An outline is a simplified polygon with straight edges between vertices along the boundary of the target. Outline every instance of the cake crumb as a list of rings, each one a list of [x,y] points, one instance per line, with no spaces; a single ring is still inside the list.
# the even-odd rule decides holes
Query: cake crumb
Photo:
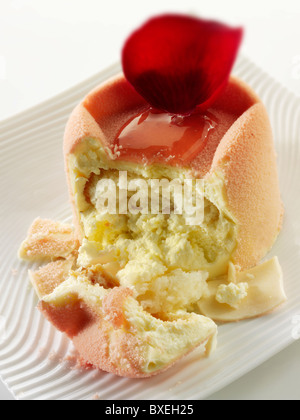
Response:
[[[248,296],[248,292],[249,286],[247,283],[242,283],[236,284],[232,282],[231,283],[227,285],[223,284],[219,286],[217,291],[216,298],[217,301],[222,304],[227,304],[233,308],[237,308],[243,299],[244,299]]]

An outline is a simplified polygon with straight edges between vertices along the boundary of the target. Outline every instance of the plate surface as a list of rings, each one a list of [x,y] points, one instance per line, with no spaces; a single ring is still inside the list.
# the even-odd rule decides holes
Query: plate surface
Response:
[[[110,68],[41,105],[0,123],[0,190],[2,198],[0,212],[1,241],[0,246],[1,263],[0,268],[0,376],[17,400],[37,400],[134,399],[202,399],[215,392],[254,368],[293,342],[294,323],[300,315],[300,283],[299,279],[300,235],[300,100],[245,58],[240,57],[233,72],[252,86],[266,104],[274,131],[282,194],[286,210],[284,228],[269,257],[277,255],[283,268],[288,302],[272,314],[262,318],[219,327],[219,343],[217,351],[211,358],[200,361],[197,350],[164,374],[145,380],[131,380],[96,371],[82,371],[74,368],[71,343],[45,320],[36,309],[37,300],[28,280],[28,265],[18,260],[17,251],[33,219],[39,216],[71,223],[71,210],[68,200],[63,164],[62,141],[65,124],[72,109],[91,89],[120,70],[119,64]]]

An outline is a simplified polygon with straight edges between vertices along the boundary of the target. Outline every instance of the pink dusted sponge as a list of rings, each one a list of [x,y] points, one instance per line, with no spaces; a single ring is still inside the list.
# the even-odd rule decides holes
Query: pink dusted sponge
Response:
[[[135,378],[149,377],[170,367],[179,359],[196,347],[203,343],[206,354],[211,352],[216,334],[216,325],[210,319],[194,314],[175,314],[170,316],[170,320],[162,321],[152,316],[143,309],[132,296],[133,292],[129,289],[118,287],[108,290],[98,285],[92,285],[84,273],[78,274],[74,273],[66,282],[55,290],[53,294],[46,296],[39,305],[40,310],[55,327],[64,332],[72,339],[75,347],[79,354],[82,365],[92,366],[117,375]]]

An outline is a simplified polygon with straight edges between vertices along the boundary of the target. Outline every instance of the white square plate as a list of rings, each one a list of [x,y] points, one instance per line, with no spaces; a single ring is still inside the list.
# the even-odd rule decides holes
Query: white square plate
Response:
[[[1,263],[0,268],[0,376],[16,398],[22,400],[52,400],[117,399],[202,399],[210,395],[257,366],[293,342],[293,322],[300,313],[299,249],[300,245],[300,100],[243,57],[239,58],[234,73],[250,84],[261,97],[268,109],[275,137],[282,193],[286,209],[283,231],[269,256],[278,255],[283,268],[288,302],[282,307],[268,316],[235,324],[224,325],[219,328],[219,345],[216,353],[209,359],[201,360],[196,351],[165,373],[147,380],[130,380],[102,372],[77,370],[68,356],[72,350],[69,340],[55,330],[40,314],[35,308],[37,300],[28,280],[28,265],[17,260],[17,252],[31,222],[38,216],[71,222],[71,210],[68,200],[63,164],[62,139],[65,125],[71,111],[88,91],[120,70],[120,66],[116,65],[35,108],[0,123],[0,190],[2,198],[0,212],[1,239],[0,246]]]

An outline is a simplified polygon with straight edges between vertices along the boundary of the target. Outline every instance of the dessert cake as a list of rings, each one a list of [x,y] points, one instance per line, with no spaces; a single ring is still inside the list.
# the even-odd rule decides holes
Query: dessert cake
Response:
[[[81,363],[123,376],[141,378],[162,372],[196,347],[201,346],[203,355],[209,355],[216,347],[217,322],[229,322],[260,316],[274,309],[285,301],[281,269],[277,257],[261,264],[281,230],[283,214],[271,127],[265,107],[256,94],[242,81],[230,75],[242,34],[241,29],[233,29],[221,24],[178,15],[167,15],[151,19],[128,39],[123,50],[123,72],[95,88],[74,110],[67,124],[64,142],[65,165],[74,218],[74,232],[70,227],[46,220],[36,220],[20,250],[20,256],[27,260],[48,259],[48,265],[29,275],[40,299],[39,309],[55,327],[69,336],[78,352]],[[190,199],[181,198],[188,190]],[[198,203],[193,197],[202,197]]]

